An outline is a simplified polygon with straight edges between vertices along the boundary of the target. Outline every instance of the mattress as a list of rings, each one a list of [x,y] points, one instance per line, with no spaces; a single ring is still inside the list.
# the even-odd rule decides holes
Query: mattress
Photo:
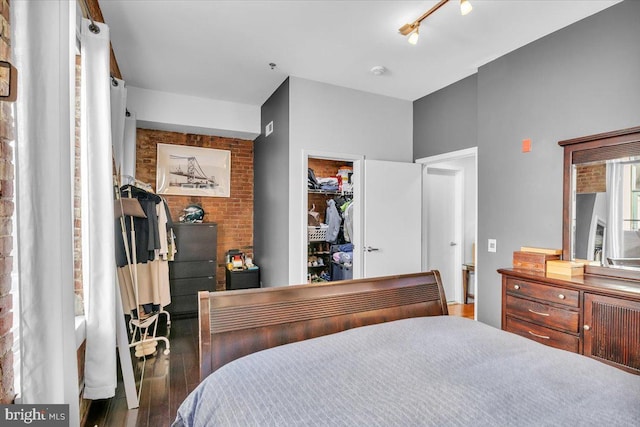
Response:
[[[222,367],[205,379],[180,406],[174,426],[569,426],[640,426],[640,377],[580,355],[548,347],[516,335],[464,318],[443,316],[408,319],[357,328],[334,334],[265,350],[236,360]]]

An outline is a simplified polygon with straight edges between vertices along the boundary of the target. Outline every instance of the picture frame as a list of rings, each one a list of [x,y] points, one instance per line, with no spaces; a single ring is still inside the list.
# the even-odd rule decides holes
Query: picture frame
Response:
[[[230,197],[231,163],[231,152],[227,150],[168,144],[157,144],[157,150],[156,193],[162,195],[174,195],[212,197]]]

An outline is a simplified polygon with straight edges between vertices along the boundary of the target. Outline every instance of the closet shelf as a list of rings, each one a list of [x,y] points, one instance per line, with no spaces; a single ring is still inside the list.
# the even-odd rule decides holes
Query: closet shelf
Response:
[[[335,195],[342,195],[351,196],[353,195],[353,191],[331,191],[315,189],[308,189],[308,193],[311,194]]]

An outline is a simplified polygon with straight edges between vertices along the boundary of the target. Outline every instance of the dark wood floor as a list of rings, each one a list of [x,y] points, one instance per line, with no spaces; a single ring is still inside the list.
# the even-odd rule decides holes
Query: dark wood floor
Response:
[[[178,407],[185,398],[198,384],[198,347],[197,338],[198,330],[197,319],[173,319],[170,334],[171,351],[169,355],[162,354],[163,344],[158,345],[159,350],[157,355],[146,360],[144,368],[145,375],[142,385],[139,409],[128,410],[122,381],[119,381],[116,396],[111,399],[96,401],[92,403],[85,427],[122,427],[157,427],[170,426],[175,417]],[[474,304],[449,304],[449,315],[474,318]],[[138,379],[142,369],[142,363],[136,359],[134,363],[135,374]]]
[[[169,336],[171,348],[170,355],[163,355],[164,344],[158,344],[159,350],[155,356],[147,359],[144,363],[144,377],[138,409],[128,410],[123,383],[119,380],[115,398],[93,401],[85,427],[121,426],[154,427],[169,426],[175,417],[178,408],[186,396],[198,385],[198,329],[197,318],[190,319],[173,319]],[[134,359],[134,374],[139,380],[143,365],[140,360]]]

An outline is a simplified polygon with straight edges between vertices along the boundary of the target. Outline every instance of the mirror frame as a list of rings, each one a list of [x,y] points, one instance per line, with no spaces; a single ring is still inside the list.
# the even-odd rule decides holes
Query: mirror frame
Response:
[[[572,202],[571,186],[572,176],[572,165],[577,164],[633,156],[640,156],[640,126],[576,138],[557,142],[564,149],[563,194],[563,259],[571,260]],[[589,266],[585,266],[586,273],[635,279],[640,279],[640,270],[626,270],[618,268]]]

